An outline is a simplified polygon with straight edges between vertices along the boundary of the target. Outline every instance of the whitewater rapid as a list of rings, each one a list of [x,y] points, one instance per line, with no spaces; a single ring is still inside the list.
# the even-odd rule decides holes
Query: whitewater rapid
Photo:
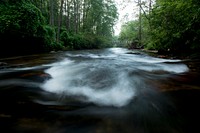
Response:
[[[156,72],[161,72],[161,71],[165,74],[178,74],[183,73],[189,71],[189,68],[179,60],[174,60],[157,58],[149,56],[143,53],[136,51],[131,51],[131,55],[129,50],[121,48],[112,48],[110,49],[91,51],[90,50],[86,51],[66,52],[65,56],[62,60],[48,65],[52,66],[44,72],[50,74],[52,78],[48,80],[43,84],[42,83],[41,88],[47,91],[66,97],[74,97],[82,102],[92,103],[101,106],[107,106],[122,107],[128,105],[137,95],[137,91],[148,86],[145,81],[145,77],[140,73],[150,73],[152,77],[155,76]]]

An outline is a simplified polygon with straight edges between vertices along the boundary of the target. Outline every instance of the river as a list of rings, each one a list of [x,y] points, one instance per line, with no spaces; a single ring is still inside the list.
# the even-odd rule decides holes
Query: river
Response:
[[[5,59],[1,59],[0,62],[6,62],[0,68],[0,132],[33,133],[185,133],[200,132],[198,122],[200,119],[199,99],[200,101],[199,72],[192,71],[189,65],[184,60],[176,59],[165,59],[153,57],[139,50],[130,50],[122,48],[108,48],[110,49],[70,51],[47,54],[25,56]]]

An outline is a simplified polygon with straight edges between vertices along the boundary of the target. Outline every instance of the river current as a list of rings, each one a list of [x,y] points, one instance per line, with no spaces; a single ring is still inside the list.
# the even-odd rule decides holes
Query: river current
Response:
[[[6,128],[13,132],[61,133],[188,133],[194,129],[197,129],[195,124],[188,125],[187,120],[191,120],[187,114],[189,109],[182,113],[182,110],[185,106],[189,106],[189,103],[186,104],[182,101],[194,95],[187,93],[168,93],[168,90],[178,90],[186,85],[186,89],[194,88],[197,89],[199,85],[187,85],[184,75],[190,72],[189,68],[182,60],[176,59],[165,59],[153,57],[141,51],[124,49],[125,48],[111,48],[101,50],[91,50],[69,51],[56,54],[56,58],[49,63],[44,61],[47,57],[30,57],[29,61],[23,60],[26,65],[20,67],[8,68],[0,70],[0,103],[1,107],[0,114],[0,129]],[[30,59],[43,60],[43,62],[36,65]],[[196,99],[198,93],[194,92]],[[45,77],[46,79],[38,80]]]
[[[66,96],[73,96],[80,97],[82,101],[87,102],[91,102],[98,105],[107,106],[111,106],[120,107],[125,106],[131,102],[140,90],[144,88],[148,88],[149,84],[145,83],[145,77],[153,78],[161,75],[157,74],[151,72],[159,72],[161,71],[168,74],[171,73],[181,73],[186,72],[190,69],[184,64],[179,63],[180,60],[173,60],[161,59],[148,56],[143,54],[136,51],[132,53],[126,49],[118,48],[114,48],[112,49],[108,49],[101,51],[88,51],[67,53],[66,58],[56,63],[52,64],[51,68],[45,71],[53,77],[41,86],[44,90],[60,94]],[[161,76],[167,76],[166,74]],[[173,64],[169,63],[173,62]]]

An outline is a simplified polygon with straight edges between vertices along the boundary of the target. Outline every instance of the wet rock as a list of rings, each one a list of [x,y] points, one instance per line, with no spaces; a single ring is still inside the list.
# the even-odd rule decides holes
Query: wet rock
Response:
[[[24,66],[23,64],[9,64],[4,62],[0,62],[0,69],[4,69],[15,68],[20,68]]]
[[[0,69],[4,69],[8,64],[4,62],[0,62]]]
[[[0,66],[4,66],[8,64],[4,62],[0,62]]]
[[[33,80],[39,82],[43,82],[52,78],[51,75],[43,72],[33,72],[31,73],[27,73],[20,75],[21,78],[26,79]]]
[[[132,54],[137,55],[141,55],[143,53],[135,52],[128,52],[125,54]]]
[[[57,53],[55,51],[51,51],[50,54],[52,54]]]

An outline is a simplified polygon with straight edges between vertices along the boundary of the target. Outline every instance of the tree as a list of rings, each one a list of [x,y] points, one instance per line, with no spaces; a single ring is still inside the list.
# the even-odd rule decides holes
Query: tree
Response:
[[[142,8],[142,7],[141,3],[142,5],[141,0],[138,0],[139,10],[139,28],[138,32],[140,32],[138,34],[139,38],[138,36],[139,42],[140,46],[141,45],[142,39],[142,10],[141,12]]]
[[[57,38],[57,43],[59,43],[60,39],[60,31],[62,24],[63,10],[64,0],[61,0],[60,7],[60,14],[58,20],[58,25]]]
[[[129,48],[135,48],[139,46],[138,43],[139,45],[138,31],[139,27],[138,24],[139,26],[139,21],[137,20],[135,21],[130,21],[122,25],[121,30],[119,37],[119,39],[122,43],[126,43],[124,44]]]
[[[43,49],[46,44],[45,40],[46,41],[45,37],[47,33],[44,28],[45,20],[41,13],[39,9],[29,2],[26,2],[22,0],[20,1],[8,1],[3,4],[0,4],[0,10],[1,14],[0,19],[0,41],[2,42],[0,53],[3,54],[8,54],[7,50],[9,50],[11,54],[18,53],[25,53],[38,52],[43,51]],[[3,46],[3,42],[7,44]]]
[[[152,31],[150,31],[151,35],[151,39],[150,41],[154,46],[156,49],[161,50],[180,51],[180,53],[186,53],[182,51],[185,51],[199,49],[200,38],[199,37],[200,31],[198,27],[197,29],[197,25],[200,21],[200,14],[199,12],[200,8],[198,2],[191,0],[187,1],[187,2],[183,0],[173,1],[168,1],[158,0],[156,6],[152,9],[152,13],[150,15],[152,27]]]
[[[106,45],[102,44],[108,44],[108,41],[112,40],[113,31],[113,27],[117,18],[117,9],[115,4],[113,0],[17,0],[4,0],[0,2],[1,6],[0,27],[1,35],[0,39],[4,41],[6,37],[9,41],[10,33],[14,39],[14,36],[19,42],[22,41],[27,42],[31,41],[31,45],[36,44],[39,46],[34,48],[38,48],[38,51],[42,50],[44,47],[50,49],[64,48],[61,46],[63,45],[68,48],[79,48],[77,49],[86,48],[99,48]],[[27,47],[24,42],[22,47]],[[38,47],[41,46],[41,48]]]
[[[55,22],[54,9],[54,0],[49,0],[50,9],[49,13],[50,11],[49,15],[50,14],[49,24],[53,26],[55,25],[54,22]]]

